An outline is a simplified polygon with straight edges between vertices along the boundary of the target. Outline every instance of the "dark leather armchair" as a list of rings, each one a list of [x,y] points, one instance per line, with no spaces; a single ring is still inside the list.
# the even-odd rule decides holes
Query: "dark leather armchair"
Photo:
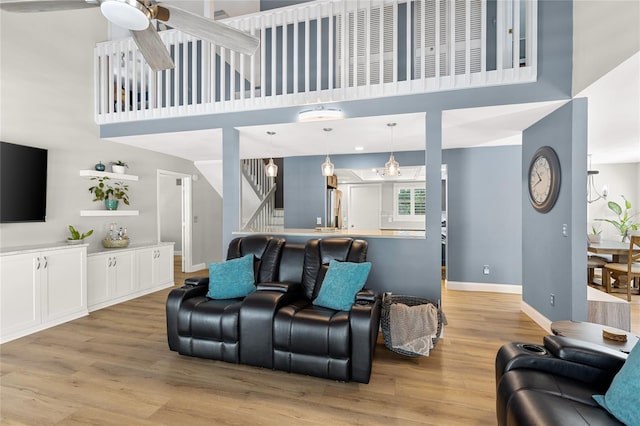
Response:
[[[504,345],[499,351],[496,358],[496,404],[497,422],[499,426],[535,425],[623,425],[593,400],[592,395],[605,393],[614,377],[626,360],[627,354],[589,343],[558,336],[545,336],[543,346],[515,343]]]
[[[184,287],[170,291],[166,305],[167,332],[170,349],[186,355],[238,363],[240,359],[239,338],[239,315],[243,298],[234,299],[214,300],[206,297],[209,281],[208,277],[186,279]],[[258,235],[233,239],[230,243],[226,259],[238,258],[250,254],[254,255],[255,276],[258,283],[265,281],[272,281],[277,276],[280,256],[284,243],[284,239]]]

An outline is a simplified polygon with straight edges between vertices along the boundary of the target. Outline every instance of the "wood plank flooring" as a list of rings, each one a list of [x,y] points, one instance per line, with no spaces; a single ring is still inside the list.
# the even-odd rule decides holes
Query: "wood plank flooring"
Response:
[[[0,422],[4,425],[92,424],[137,425],[329,425],[495,425],[495,402],[494,361],[496,352],[502,344],[512,341],[540,342],[545,332],[520,311],[520,295],[450,291],[443,289],[443,305],[448,321],[444,337],[428,358],[409,359],[385,350],[380,335],[370,384],[345,383],[270,370],[182,356],[167,349],[164,304],[169,289],[94,312],[88,316],[0,346]]]

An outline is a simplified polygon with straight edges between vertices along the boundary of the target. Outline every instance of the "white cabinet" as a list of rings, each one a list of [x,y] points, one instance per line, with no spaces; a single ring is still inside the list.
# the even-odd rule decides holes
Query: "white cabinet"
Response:
[[[86,246],[71,248],[55,248],[38,250],[24,250],[3,254],[0,259],[0,341],[4,342],[83,316],[87,314],[86,269]]]
[[[173,284],[173,246],[162,246],[137,251],[138,284],[140,289],[146,289],[155,287],[170,283]]]
[[[88,305],[91,310],[108,305],[113,301],[117,301],[118,298],[125,297],[134,291],[134,251],[123,251],[125,252],[107,253],[90,256],[88,260]]]
[[[173,268],[173,243],[161,243],[124,249],[111,250],[90,254],[88,260],[88,306],[91,311],[122,302],[174,285]]]

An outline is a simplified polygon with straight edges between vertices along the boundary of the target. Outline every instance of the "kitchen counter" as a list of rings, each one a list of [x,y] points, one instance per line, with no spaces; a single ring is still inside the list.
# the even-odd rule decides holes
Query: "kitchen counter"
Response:
[[[288,236],[324,237],[335,236],[363,237],[372,238],[398,238],[421,239],[427,238],[424,230],[419,231],[415,230],[353,230],[330,228],[302,229],[288,228],[279,230],[252,231],[238,231],[232,234],[237,235],[270,234]]]

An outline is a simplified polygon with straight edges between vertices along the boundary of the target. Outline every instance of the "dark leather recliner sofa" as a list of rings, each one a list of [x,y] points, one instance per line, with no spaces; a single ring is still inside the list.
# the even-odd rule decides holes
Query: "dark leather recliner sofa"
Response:
[[[381,305],[380,296],[365,288],[358,293],[351,311],[339,311],[313,305],[312,301],[317,296],[331,260],[354,262],[366,262],[367,242],[348,238],[309,239],[305,245],[287,244],[284,239],[261,235],[235,238],[229,245],[227,260],[253,254],[256,284],[256,291],[243,298],[218,300],[206,298],[209,277],[187,279],[184,286],[170,292],[166,305],[167,329],[169,348],[184,355],[244,364],[344,381],[369,382],[373,355],[378,335]]]
[[[496,357],[496,409],[498,426],[535,425],[623,425],[593,400],[592,395],[604,395],[616,374],[626,361],[627,355],[621,352],[578,340],[557,336],[544,336],[543,346],[523,343],[510,343],[501,347]]]

